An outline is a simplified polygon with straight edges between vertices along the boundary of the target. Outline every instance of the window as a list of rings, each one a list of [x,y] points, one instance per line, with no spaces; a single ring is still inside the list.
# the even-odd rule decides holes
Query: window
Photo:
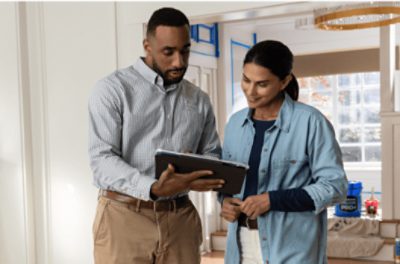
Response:
[[[321,111],[333,125],[335,129],[337,139],[340,145],[343,155],[343,161],[346,163],[356,165],[366,164],[380,166],[381,156],[381,136],[380,117],[379,113],[380,109],[380,77],[379,72],[366,72],[364,73],[359,73],[319,76],[303,78],[299,78],[300,92],[299,97],[299,101],[312,105]]]

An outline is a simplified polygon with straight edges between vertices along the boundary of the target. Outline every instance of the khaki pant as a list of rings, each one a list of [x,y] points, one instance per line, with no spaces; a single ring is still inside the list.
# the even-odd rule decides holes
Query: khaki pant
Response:
[[[139,208],[135,208],[131,205],[108,199],[104,197],[100,197],[98,203],[96,215],[93,227],[94,247],[95,264],[159,264],[163,263],[168,264],[191,263],[196,264],[200,263],[200,246],[202,242],[202,234],[200,218],[193,204],[190,202],[184,207],[169,211],[160,211],[156,212],[152,209]]]

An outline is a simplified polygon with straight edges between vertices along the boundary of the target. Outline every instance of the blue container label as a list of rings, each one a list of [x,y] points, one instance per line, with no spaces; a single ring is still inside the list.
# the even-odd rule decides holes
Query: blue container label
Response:
[[[354,212],[358,210],[358,201],[357,197],[353,196],[348,196],[346,200],[343,203],[339,204],[339,207],[341,211],[346,212]]]

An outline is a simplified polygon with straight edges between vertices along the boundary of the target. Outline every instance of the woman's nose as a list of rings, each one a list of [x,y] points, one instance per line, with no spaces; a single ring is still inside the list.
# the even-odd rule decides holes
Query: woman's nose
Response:
[[[252,83],[251,84],[250,83],[248,87],[247,91],[248,89],[248,94],[251,95],[255,95],[256,93],[256,85]]]

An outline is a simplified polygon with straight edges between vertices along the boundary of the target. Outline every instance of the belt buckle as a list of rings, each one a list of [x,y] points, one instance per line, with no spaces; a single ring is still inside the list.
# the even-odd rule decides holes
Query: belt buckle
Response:
[[[251,229],[249,222],[249,217],[246,217],[245,223],[247,228],[250,229]]]

